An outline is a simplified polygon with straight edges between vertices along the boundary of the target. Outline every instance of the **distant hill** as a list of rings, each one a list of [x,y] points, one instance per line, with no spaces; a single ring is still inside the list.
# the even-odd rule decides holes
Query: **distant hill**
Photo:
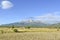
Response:
[[[52,27],[60,27],[60,23],[58,23],[50,25]]]
[[[13,26],[11,25],[18,26],[45,26],[49,25],[40,21],[28,20],[24,21],[18,22],[8,24],[4,24],[0,26]]]
[[[60,23],[52,24],[48,24],[40,21],[30,20],[24,20],[26,21],[14,22],[16,23],[4,24],[0,26],[13,26],[13,25],[17,27],[27,26],[36,27],[57,27],[55,26],[60,27]]]

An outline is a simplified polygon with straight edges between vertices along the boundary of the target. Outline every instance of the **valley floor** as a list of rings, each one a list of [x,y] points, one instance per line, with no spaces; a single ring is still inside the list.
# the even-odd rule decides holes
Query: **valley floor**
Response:
[[[8,33],[0,34],[0,40],[60,40],[60,32],[27,32],[23,33]]]
[[[60,28],[59,30],[55,29],[51,28],[53,29],[45,28],[32,28],[28,29],[22,28],[13,28],[15,29],[7,28],[0,28],[0,40],[60,40]],[[12,30],[16,29],[20,32],[15,32]]]

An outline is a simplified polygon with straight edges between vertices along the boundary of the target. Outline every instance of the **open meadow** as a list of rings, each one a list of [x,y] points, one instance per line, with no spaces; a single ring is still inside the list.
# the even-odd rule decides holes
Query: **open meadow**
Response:
[[[60,40],[60,29],[58,32],[57,29],[53,29],[45,28],[32,28],[28,29],[22,28],[13,28],[16,29],[20,32],[14,32],[13,29],[9,28],[0,28],[0,40]]]

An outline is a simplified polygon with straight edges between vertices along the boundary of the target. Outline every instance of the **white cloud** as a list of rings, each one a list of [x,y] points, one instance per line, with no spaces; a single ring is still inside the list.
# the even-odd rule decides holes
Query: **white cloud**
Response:
[[[1,8],[4,9],[8,9],[14,6],[13,5],[10,1],[4,0],[6,1],[2,1],[1,4]]]
[[[53,13],[48,13],[44,15],[40,16],[33,17],[37,20],[39,20],[43,22],[50,23],[56,23],[60,22],[60,12],[55,12]]]

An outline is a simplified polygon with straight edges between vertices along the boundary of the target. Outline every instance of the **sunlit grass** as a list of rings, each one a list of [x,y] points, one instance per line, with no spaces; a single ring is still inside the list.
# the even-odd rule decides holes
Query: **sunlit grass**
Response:
[[[6,33],[13,33],[13,30],[16,29],[19,31],[24,32],[57,32],[57,29],[55,28],[32,28],[28,29],[24,28],[13,28],[15,29],[9,28],[0,28],[0,30],[2,30]],[[60,30],[60,29],[59,28],[59,30]]]
[[[0,40],[60,40],[60,31],[56,31],[58,30],[54,28],[32,28],[28,29],[24,28],[13,28],[15,29],[9,28],[0,28]],[[12,30],[16,29],[20,32],[17,32],[17,33]],[[1,33],[1,30],[3,30],[3,33]],[[59,28],[59,30],[60,30],[60,29]]]

